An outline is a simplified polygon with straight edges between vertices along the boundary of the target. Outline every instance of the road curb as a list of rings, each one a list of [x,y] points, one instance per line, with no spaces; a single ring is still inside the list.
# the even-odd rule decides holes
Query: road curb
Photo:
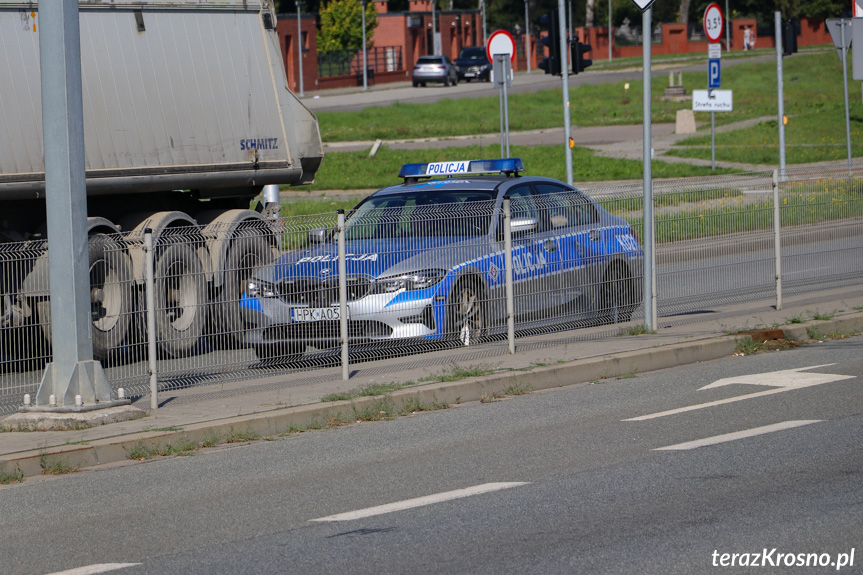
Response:
[[[82,469],[129,460],[132,451],[191,443],[196,444],[233,438],[243,442],[252,437],[274,437],[312,426],[356,421],[359,415],[379,408],[400,411],[407,405],[457,404],[473,402],[508,394],[515,390],[538,391],[606,380],[733,356],[741,333],[575,360],[560,364],[535,367],[523,370],[509,370],[452,382],[430,383],[393,392],[387,395],[387,403],[382,405],[382,396],[364,397],[341,401],[295,406],[159,430],[150,430],[95,440],[85,445],[67,444],[7,454],[0,461],[0,474],[18,474],[24,477],[43,475],[43,464],[59,463],[64,467]],[[781,326],[784,337],[790,340],[809,340],[811,330],[818,330],[821,334],[863,332],[863,313],[853,313],[836,318]]]

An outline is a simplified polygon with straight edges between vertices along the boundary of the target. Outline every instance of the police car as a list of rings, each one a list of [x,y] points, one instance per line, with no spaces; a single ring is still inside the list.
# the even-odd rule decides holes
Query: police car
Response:
[[[517,329],[543,328],[562,322],[627,321],[641,301],[642,248],[626,220],[612,215],[580,191],[552,178],[522,176],[524,167],[520,158],[403,165],[399,176],[404,182],[373,193],[347,214],[344,232],[347,322],[350,344],[414,340],[449,341],[466,346],[507,331],[505,197],[509,200],[514,315]],[[309,247],[289,252],[253,273],[239,304],[248,326],[246,339],[261,359],[302,354],[308,345],[319,349],[338,345],[340,338],[339,251],[337,231],[320,229],[309,232]]]

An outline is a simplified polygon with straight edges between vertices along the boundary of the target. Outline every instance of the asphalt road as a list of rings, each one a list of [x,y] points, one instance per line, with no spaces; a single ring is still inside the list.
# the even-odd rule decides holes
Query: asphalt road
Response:
[[[863,524],[860,520],[863,417],[863,338],[859,337],[763,355],[737,357],[485,403],[470,404],[386,422],[367,423],[230,448],[205,451],[196,456],[137,463],[0,488],[0,546],[4,572],[42,574],[100,564],[133,564],[119,573],[621,573],[703,573],[733,561],[779,566],[766,569],[724,568],[722,572],[834,572],[863,573]],[[384,513],[374,507],[396,502],[403,509]],[[802,559],[824,567],[787,568]],[[442,494],[436,501],[415,499]]]
[[[453,87],[430,84],[426,87],[412,87],[408,76],[404,82],[377,85],[364,92],[359,88],[317,91],[309,93],[302,101],[311,111],[358,111],[370,106],[388,105],[396,102],[409,103],[432,103],[444,99],[473,98],[498,96],[499,91],[491,82],[462,82]],[[643,77],[640,67],[630,69],[610,71],[590,70],[567,78],[571,89],[581,85],[641,81]],[[515,73],[512,87],[507,92],[511,94],[531,93],[543,90],[561,88],[562,82],[560,77],[548,75],[534,68],[531,73]],[[652,77],[667,77],[669,71],[684,73],[684,85],[692,89],[691,83],[686,84],[686,73],[695,71],[707,73],[706,53],[705,60],[693,63],[690,58],[677,63],[668,61],[658,62],[652,69]],[[730,58],[723,61],[723,68],[746,62],[766,62],[776,58],[766,55],[743,58]]]

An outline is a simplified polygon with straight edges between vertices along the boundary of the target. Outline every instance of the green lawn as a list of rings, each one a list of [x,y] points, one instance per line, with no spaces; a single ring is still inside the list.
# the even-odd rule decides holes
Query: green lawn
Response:
[[[788,164],[842,159],[846,157],[841,65],[834,49],[827,47],[800,52],[783,60],[785,108],[790,120],[785,130]],[[497,94],[484,99],[446,99],[430,104],[396,104],[353,112],[322,112],[318,114],[324,141],[391,140],[496,133],[499,129]],[[498,144],[465,148],[443,147],[409,151],[382,148],[375,158],[368,158],[368,151],[328,153],[313,185],[302,189],[375,189],[397,183],[396,175],[401,164],[469,158],[499,157]],[[582,86],[571,89],[571,114],[573,126],[638,124],[642,122],[641,82],[631,82],[627,91],[622,83]],[[776,61],[763,62],[750,61],[727,67],[722,73],[722,88],[734,90],[734,112],[716,114],[717,126],[755,117],[776,117]],[[717,134],[716,160],[778,165],[777,127],[775,119],[744,130]],[[559,88],[530,94],[510,95],[510,130],[515,131],[563,127]],[[575,182],[642,178],[642,162],[597,157],[589,149],[573,149],[573,178]],[[562,146],[513,147],[512,155],[524,158],[527,174],[565,179],[565,164]],[[695,119],[703,125],[697,136],[681,141],[671,155],[710,160],[709,114],[698,113]],[[665,75],[653,80],[653,122],[673,122],[679,109],[691,109],[691,103],[663,102],[661,98],[668,81]],[[709,175],[723,171],[655,161],[652,175],[657,178]],[[863,106],[857,93],[851,100],[853,155],[863,155]],[[686,73],[683,84],[689,91],[707,86],[706,72]]]
[[[496,158],[500,156],[500,148],[498,144],[491,146],[475,146],[460,148],[439,148],[420,150],[398,150],[382,147],[374,158],[368,158],[368,151],[328,153],[316,177],[315,183],[296,190],[332,190],[380,188],[400,183],[396,176],[402,164],[453,160],[462,158],[467,159]],[[575,147],[573,151],[573,182],[638,179],[643,177],[643,166],[641,161],[608,158],[596,156],[590,149]],[[540,175],[562,180],[566,179],[564,150],[562,146],[511,147],[511,156],[523,158],[527,175]],[[689,177],[729,172],[724,170],[713,172],[708,168],[655,161],[651,170],[655,178]]]
[[[486,98],[445,99],[431,104],[397,104],[381,107],[370,107],[358,112],[319,112],[318,116],[323,139],[327,142],[343,141],[413,139],[499,132],[499,101],[496,93]],[[834,49],[826,48],[798,53],[784,59],[786,112],[791,116],[820,116],[824,113],[843,109],[841,65]],[[594,126],[642,123],[642,83],[634,80],[626,91],[623,82],[571,88],[571,115],[573,126]],[[747,62],[727,67],[722,73],[722,88],[734,90],[734,112],[716,115],[718,125],[750,118],[776,115],[776,61],[764,62]],[[560,89],[552,89],[529,94],[511,94],[509,98],[510,130],[517,131],[563,127]],[[691,102],[662,102],[663,91],[668,84],[667,76],[661,75],[653,80],[652,122],[674,122],[678,110],[691,108]],[[706,71],[685,73],[684,84],[688,91],[707,87]],[[863,115],[863,106],[858,97],[852,99],[852,114]],[[709,114],[699,113],[696,120],[709,122]],[[844,129],[844,121],[836,127]]]

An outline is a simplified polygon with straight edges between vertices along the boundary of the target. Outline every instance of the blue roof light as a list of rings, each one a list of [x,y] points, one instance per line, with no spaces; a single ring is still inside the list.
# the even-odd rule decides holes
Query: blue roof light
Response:
[[[398,177],[408,179],[427,178],[440,175],[478,174],[501,173],[509,175],[523,172],[524,168],[521,158],[507,158],[501,159],[444,162],[403,164]]]

